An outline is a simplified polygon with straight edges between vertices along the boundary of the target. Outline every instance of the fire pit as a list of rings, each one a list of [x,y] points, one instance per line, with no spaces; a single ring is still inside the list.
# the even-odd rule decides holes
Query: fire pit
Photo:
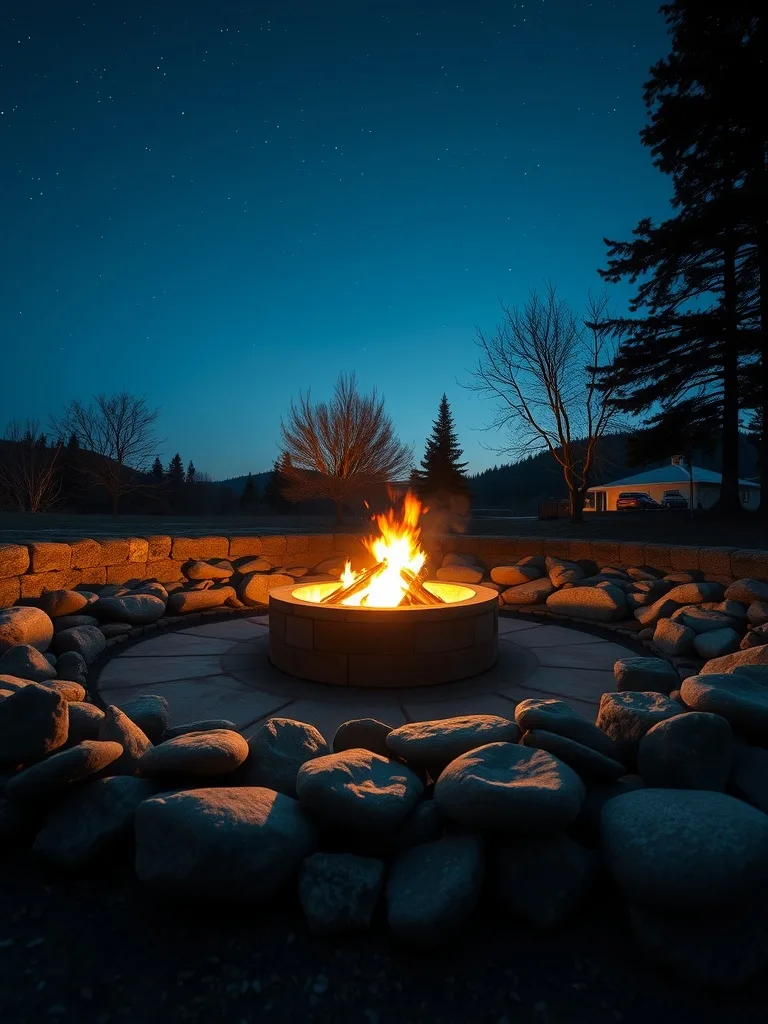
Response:
[[[497,656],[498,594],[488,587],[428,580],[425,573],[426,553],[419,547],[421,502],[408,492],[400,516],[392,509],[377,519],[381,535],[363,542],[375,559],[374,567],[354,573],[348,561],[339,581],[290,585],[272,590],[269,595],[270,659],[275,666],[288,674],[313,681],[338,685],[381,687],[403,687],[451,682],[484,672],[494,664]]]

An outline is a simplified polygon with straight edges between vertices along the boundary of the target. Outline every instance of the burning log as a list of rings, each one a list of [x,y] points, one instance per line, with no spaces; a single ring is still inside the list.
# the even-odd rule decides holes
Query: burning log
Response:
[[[385,568],[387,564],[385,559],[369,569],[362,571],[352,584],[346,587],[343,586],[321,599],[320,604],[333,605],[342,603],[345,599],[358,593],[366,588],[373,578],[376,575]]]
[[[426,576],[426,572],[423,568],[420,573],[416,574],[409,569],[404,567],[400,571],[401,578],[408,586],[408,592],[411,596],[414,603],[432,606],[441,605],[445,603],[442,598],[434,594],[425,587],[424,583]]]

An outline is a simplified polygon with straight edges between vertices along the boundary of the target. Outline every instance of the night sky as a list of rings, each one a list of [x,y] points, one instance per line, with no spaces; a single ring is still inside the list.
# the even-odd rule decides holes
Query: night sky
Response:
[[[72,398],[126,389],[160,407],[163,461],[177,451],[216,478],[269,468],[277,450],[280,418],[299,389],[326,397],[339,370],[354,370],[363,389],[380,388],[400,434],[420,458],[442,391],[447,391],[472,471],[501,461],[483,447],[497,439],[477,430],[491,415],[486,403],[460,387],[474,359],[474,324],[489,330],[499,319],[499,299],[512,304],[549,278],[570,301],[582,302],[604,258],[602,236],[627,237],[641,215],[663,216],[669,189],[637,137],[644,120],[641,83],[668,46],[657,0],[537,0],[516,4],[493,0],[240,0],[130,1],[6,0],[0,18],[0,306],[3,419],[46,419]],[[623,309],[628,292],[612,288],[615,308]]]

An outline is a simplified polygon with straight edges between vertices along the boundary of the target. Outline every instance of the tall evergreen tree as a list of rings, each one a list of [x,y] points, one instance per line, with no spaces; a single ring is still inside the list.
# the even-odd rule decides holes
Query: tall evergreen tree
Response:
[[[290,457],[285,453],[281,458],[275,460],[271,475],[264,488],[263,497],[264,502],[272,509],[279,514],[286,514],[294,508],[294,503],[285,497],[284,490],[288,485],[288,481],[282,470],[286,465],[290,466]]]
[[[72,432],[69,437],[67,444],[67,448],[73,451],[77,451],[80,447],[79,439],[76,433]]]
[[[251,474],[249,472],[240,500],[240,506],[243,511],[252,511],[256,508],[258,500],[258,493]]]
[[[169,463],[167,471],[167,477],[169,485],[172,489],[177,490],[181,488],[185,481],[184,467],[181,459],[179,453],[176,453]]]
[[[196,479],[196,469],[191,459],[187,466],[186,477],[186,482],[189,484],[194,484]]]
[[[159,457],[156,457],[152,466],[151,475],[153,484],[158,485],[162,484],[165,474],[163,466]]]
[[[420,470],[416,470],[411,479],[419,494],[425,497],[437,495],[468,495],[469,488],[465,472],[467,464],[460,461],[463,452],[459,445],[453,418],[445,392],[440,401],[437,418],[433,422],[432,432],[426,443]]]
[[[678,0],[661,8],[671,32],[671,53],[653,67],[644,92],[650,121],[640,136],[652,152],[656,166],[672,177],[674,216],[657,227],[647,219],[640,222],[631,243],[609,241],[609,267],[600,273],[609,281],[644,279],[629,308],[633,314],[641,310],[646,314],[613,323],[624,339],[608,379],[619,392],[618,406],[632,412],[652,411],[649,423],[663,437],[684,419],[685,432],[693,436],[717,428],[722,440],[722,481],[720,507],[727,512],[740,510],[738,482],[739,394],[747,394],[747,365],[757,345],[757,264],[753,242],[754,234],[744,203],[744,181],[750,159],[740,139],[739,122],[744,101],[733,81],[744,83],[741,64],[754,64],[757,4],[738,0],[727,8],[704,0]],[[742,399],[741,408],[749,408],[750,397]]]
[[[41,433],[38,437],[35,443],[38,448],[42,449],[46,449],[48,446],[48,441],[46,433]]]

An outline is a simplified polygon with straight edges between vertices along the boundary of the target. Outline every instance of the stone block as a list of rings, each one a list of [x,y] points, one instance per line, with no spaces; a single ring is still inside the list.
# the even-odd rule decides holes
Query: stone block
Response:
[[[96,541],[90,538],[86,538],[72,542],[71,546],[71,568],[87,568],[102,565],[101,558],[101,545]]]
[[[98,565],[80,570],[81,580],[79,586],[84,587],[93,586],[93,587],[106,585],[106,567]]]
[[[20,598],[21,594],[20,577],[17,576],[13,577],[0,578],[0,608],[11,606]]]
[[[287,628],[287,623],[290,617],[282,612],[278,611],[274,608],[270,610],[269,619],[269,625],[270,635],[285,643]]]
[[[228,557],[233,558],[248,556],[256,556],[262,554],[262,538],[258,536],[239,536],[229,538],[229,544]]]
[[[287,550],[287,538],[283,535],[269,535],[261,538],[262,543],[261,556],[271,561],[277,565],[285,564],[284,560]]]
[[[492,611],[479,616],[474,620],[475,626],[473,644],[486,643],[493,640],[498,633],[498,607]]]
[[[147,578],[147,563],[126,562],[121,564],[106,566],[107,583],[121,584],[133,579],[137,579],[141,580]]]
[[[570,553],[571,541],[567,538],[548,538],[545,544],[545,556],[566,560],[570,560]]]
[[[293,616],[286,617],[284,638],[286,644],[295,647],[312,650],[314,645],[313,643],[314,623],[312,619],[300,618]]]
[[[128,538],[129,551],[128,554],[128,561],[134,563],[146,563],[148,560],[148,555],[149,547],[147,539],[138,537]]]
[[[620,545],[620,562],[625,565],[639,567],[645,564],[645,549],[644,545],[632,542],[622,542]]]
[[[749,578],[764,580],[768,581],[768,550],[747,550],[733,550],[730,561],[730,572],[734,579]]]
[[[721,546],[722,547],[700,547],[698,553],[698,568],[704,571],[707,576],[726,576],[731,578],[731,557],[733,552],[733,548]]]
[[[230,542],[228,538],[219,536],[205,536],[196,538],[174,537],[172,541],[171,555],[174,560],[184,561],[191,559],[226,558],[230,553]],[[248,554],[252,552],[242,552]]]
[[[68,570],[71,565],[71,549],[70,544],[54,542],[33,543],[29,547],[31,572],[37,574],[52,571],[59,571]]]
[[[674,570],[682,570],[699,569],[698,557],[700,548],[687,545],[673,545],[670,549],[671,563]]]
[[[160,558],[160,559],[148,561],[146,565],[146,577],[151,579],[156,577],[161,583],[176,582],[183,579],[182,566],[184,563],[179,560],[175,560],[168,558]]]
[[[593,540],[590,542],[591,556],[592,560],[600,567],[607,565],[621,564],[621,544],[617,542],[605,540]]]
[[[158,561],[162,559],[169,559],[171,550],[171,537],[168,535],[152,535],[147,538],[148,548],[147,561]]]
[[[101,546],[101,564],[105,566],[110,566],[119,564],[127,561],[129,553],[129,543],[127,539],[121,538],[101,538],[99,542]]]
[[[21,593],[21,598],[39,597],[44,590],[68,589],[68,573],[61,571],[53,571],[44,573],[29,573],[20,577]]]
[[[343,621],[336,622],[314,621],[314,650],[328,652],[383,655],[413,651],[414,637],[412,624],[403,622],[381,621],[371,621],[370,612],[365,622]],[[291,633],[290,617],[286,627],[286,638]],[[298,621],[311,621],[302,616],[295,616]]]
[[[0,580],[23,574],[29,569],[30,563],[29,549],[26,545],[10,544],[1,544],[0,549]]]
[[[545,555],[545,541],[539,538],[524,538],[515,538],[516,544],[516,558],[533,555]]]
[[[420,622],[416,624],[414,632],[414,650],[418,653],[430,654],[438,652],[455,651],[473,646],[475,641],[475,624],[478,618],[464,619],[456,621],[446,615],[444,621]]]
[[[592,548],[591,541],[584,539],[572,539],[569,541],[568,554],[568,560],[574,562],[578,560],[591,560],[592,556],[591,552]]]
[[[348,662],[347,655],[328,651],[310,651],[300,648],[289,646],[270,630],[270,659],[273,665],[291,675],[317,682],[336,685],[348,685]]]
[[[661,570],[672,571],[672,563],[671,546],[667,544],[647,544],[645,547],[645,564],[654,568]]]

